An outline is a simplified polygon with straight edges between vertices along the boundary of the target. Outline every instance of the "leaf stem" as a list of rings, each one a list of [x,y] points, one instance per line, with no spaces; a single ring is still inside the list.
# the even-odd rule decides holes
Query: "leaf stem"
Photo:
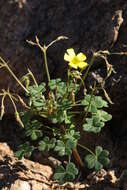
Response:
[[[78,166],[79,165],[82,169],[84,166],[84,165],[78,152],[77,148],[75,147],[72,151],[73,156]],[[62,124],[61,129],[65,135],[66,131],[65,128]]]
[[[86,150],[90,153],[95,156],[94,152],[92,151],[88,148],[78,143],[77,145],[82,148]]]

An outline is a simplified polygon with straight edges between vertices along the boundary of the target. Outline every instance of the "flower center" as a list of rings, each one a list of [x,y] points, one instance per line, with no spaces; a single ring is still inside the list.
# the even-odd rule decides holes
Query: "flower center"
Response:
[[[78,64],[80,61],[78,57],[76,56],[74,56],[72,60],[73,64]]]

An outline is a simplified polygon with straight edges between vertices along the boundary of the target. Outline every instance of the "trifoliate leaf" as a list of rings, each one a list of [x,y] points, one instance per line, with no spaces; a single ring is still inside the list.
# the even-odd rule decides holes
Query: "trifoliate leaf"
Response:
[[[39,143],[38,149],[41,151],[48,151],[54,148],[56,143],[56,139],[55,138],[49,139],[49,137],[44,137],[43,140],[42,139]]]
[[[88,123],[83,124],[83,130],[89,132],[99,133],[104,126],[104,122],[100,121],[101,120],[96,118],[92,117],[94,118],[87,118],[86,121]]]
[[[97,114],[96,112],[95,117],[98,117],[100,120],[101,121],[105,122],[111,120],[112,118],[111,114],[109,114],[105,111],[101,110],[97,110]]]
[[[96,172],[97,171],[108,165],[110,161],[108,157],[109,156],[109,152],[107,150],[103,150],[103,148],[99,146],[97,146],[95,150],[95,154],[90,154],[86,155],[85,160],[87,163],[88,168],[90,169],[95,168]]]
[[[30,142],[27,142],[23,144],[18,147],[18,151],[15,152],[15,156],[19,158],[17,159],[20,159],[25,156],[26,157],[30,157],[34,149],[34,146],[32,146],[28,143]]]
[[[104,100],[103,100],[101,96],[95,96],[91,97],[91,95],[85,95],[84,99],[81,101],[81,104],[85,106],[85,111],[88,111],[92,113],[96,113],[98,111],[96,110],[104,107],[108,107],[108,105],[106,101]],[[89,111],[88,109],[89,107]]]
[[[71,139],[68,139],[64,142],[60,140],[57,141],[57,144],[54,150],[57,151],[60,156],[69,155],[73,154],[72,153],[72,151],[76,146],[76,144],[77,142]]]
[[[69,182],[74,180],[76,175],[78,174],[78,171],[74,164],[70,162],[70,163],[67,164],[66,168],[65,168],[62,166],[58,166],[56,169],[55,173],[53,177],[54,180],[57,180],[62,184],[66,182]]]
[[[27,121],[27,123],[25,123],[25,134],[27,137],[31,137],[32,140],[36,140],[43,135],[42,131],[41,127],[42,129],[42,123],[36,120],[32,120],[34,121]]]

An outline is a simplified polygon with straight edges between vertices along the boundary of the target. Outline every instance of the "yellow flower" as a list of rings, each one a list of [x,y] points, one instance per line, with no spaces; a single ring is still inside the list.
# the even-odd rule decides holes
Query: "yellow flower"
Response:
[[[76,56],[74,49],[70,48],[71,49],[67,49],[67,53],[64,54],[64,60],[68,62],[69,62],[69,66],[75,69],[80,68],[81,69],[85,69],[83,68],[87,67],[88,64],[85,62],[86,58],[85,54],[81,53],[78,53]]]

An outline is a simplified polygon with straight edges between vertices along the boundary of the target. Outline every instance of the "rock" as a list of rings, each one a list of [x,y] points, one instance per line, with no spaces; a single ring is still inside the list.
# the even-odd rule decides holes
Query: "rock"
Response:
[[[5,190],[42,190],[50,190],[51,182],[49,182],[53,174],[53,170],[50,166],[46,165],[43,165],[36,162],[33,162],[29,160],[23,158],[21,161],[17,160],[12,153],[12,152],[9,147],[6,143],[0,143],[0,155],[1,153],[0,160],[0,189]]]
[[[107,173],[106,179],[109,179],[107,180],[113,184],[115,184],[118,180],[118,179],[115,174],[115,171],[113,170],[109,170]]]
[[[45,176],[47,179],[50,179],[53,174],[53,171],[51,167],[47,165],[40,164],[36,162],[31,161],[26,159],[23,159],[22,162],[30,171],[36,174],[37,172],[37,174]]]
[[[38,162],[42,164],[46,164],[50,165],[53,169],[55,169],[60,165],[62,164],[60,160],[56,159],[56,158],[51,156],[47,154],[45,154],[42,152],[37,151],[33,153],[32,158],[33,161]]]
[[[104,181],[105,177],[107,174],[107,172],[103,169],[99,170],[101,171],[91,173],[91,174],[87,176],[87,179],[90,180],[90,184],[94,184],[99,183],[99,182]]]
[[[13,152],[7,144],[8,143],[0,143],[0,157],[2,157],[2,158],[6,156],[6,155],[13,156],[14,155]]]
[[[17,180],[14,182],[15,183],[11,185],[10,190],[31,190],[31,188],[28,182],[26,181]]]

